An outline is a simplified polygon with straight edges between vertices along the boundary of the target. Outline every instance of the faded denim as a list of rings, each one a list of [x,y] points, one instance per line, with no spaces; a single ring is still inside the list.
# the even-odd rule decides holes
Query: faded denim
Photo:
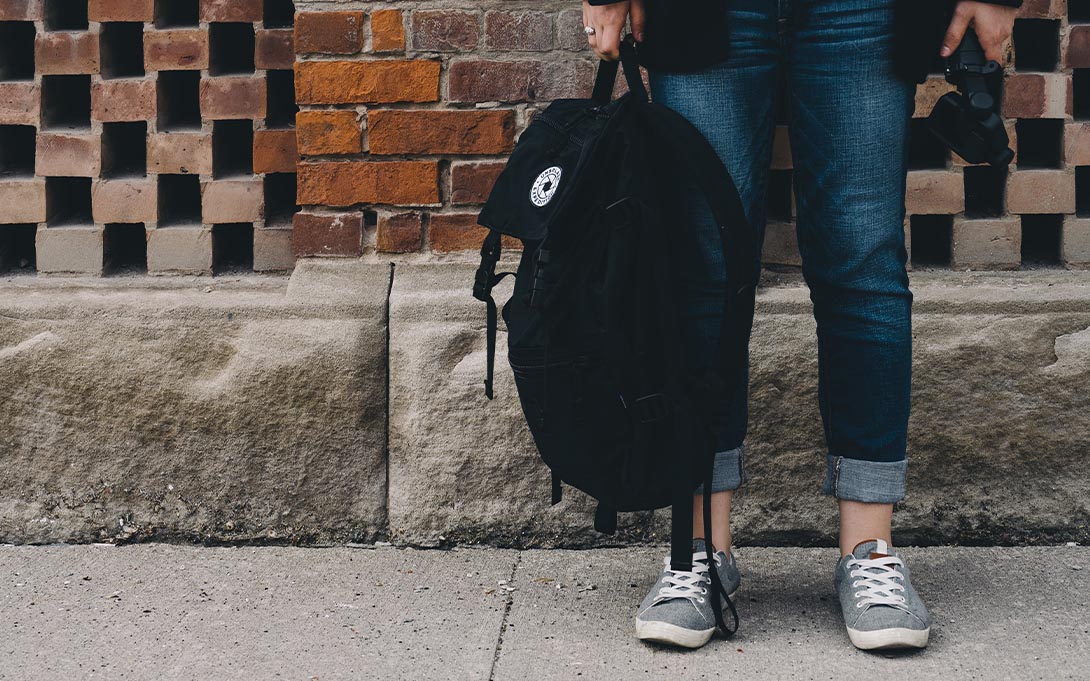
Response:
[[[793,161],[797,237],[817,324],[820,406],[829,463],[823,492],[844,499],[889,503],[904,497],[911,369],[911,306],[903,228],[908,126],[914,106],[915,88],[892,73],[893,0],[731,0],[730,58],[696,73],[650,72],[652,98],[684,114],[708,139],[732,174],[760,244],[766,224],[766,191],[774,131],[774,102],[779,77],[787,80],[786,108]],[[695,362],[710,362],[717,342],[722,302],[714,292],[721,286],[724,265],[717,247],[716,225],[705,203],[694,199],[682,207],[702,217],[704,244],[688,269],[687,339]],[[748,422],[748,408],[744,393],[719,425],[717,450],[724,458],[712,490],[734,489],[745,480],[741,450]]]

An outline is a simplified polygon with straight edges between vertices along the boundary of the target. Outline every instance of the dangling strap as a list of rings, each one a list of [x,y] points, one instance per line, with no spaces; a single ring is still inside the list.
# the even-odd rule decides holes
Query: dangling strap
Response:
[[[600,533],[612,535],[616,532],[617,526],[617,510],[600,501],[595,511],[594,524],[594,529]]]
[[[493,399],[493,383],[497,332],[498,328],[498,309],[491,292],[495,284],[512,273],[504,272],[497,275],[495,269],[501,253],[501,233],[491,229],[481,245],[481,262],[476,272],[473,293],[474,298],[485,302],[487,307],[486,328],[486,363],[485,394],[488,399]]]
[[[711,493],[714,471],[715,456],[708,457],[709,462],[704,481],[702,500],[702,511],[704,523],[704,538],[713,595],[712,600],[713,611],[717,625],[723,632],[727,639],[732,638],[737,631],[739,624],[738,615],[734,604],[721,581],[715,560],[716,549],[712,540],[712,532]],[[725,602],[732,616],[734,626],[728,627],[723,617],[721,599]]]

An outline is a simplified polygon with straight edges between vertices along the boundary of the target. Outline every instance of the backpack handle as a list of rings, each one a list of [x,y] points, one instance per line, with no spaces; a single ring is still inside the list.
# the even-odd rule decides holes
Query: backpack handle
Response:
[[[602,105],[608,104],[611,100],[619,65],[621,66],[630,91],[639,99],[646,102],[649,98],[640,71],[634,37],[630,34],[624,37],[620,43],[620,60],[601,60],[597,72],[592,97],[594,101]]]

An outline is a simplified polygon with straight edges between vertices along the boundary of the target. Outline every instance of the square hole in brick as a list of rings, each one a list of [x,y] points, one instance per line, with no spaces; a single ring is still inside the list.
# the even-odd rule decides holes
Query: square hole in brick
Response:
[[[210,54],[209,73],[215,75],[253,73],[255,69],[255,31],[252,23],[212,23],[209,27]]]
[[[1076,166],[1075,171],[1076,209],[1076,214],[1081,217],[1090,217],[1090,166]]]
[[[199,89],[200,85],[200,71],[159,71],[157,77],[158,129],[165,130],[199,129],[201,124]]]
[[[213,176],[217,178],[241,175],[248,176],[253,174],[253,122],[249,120],[215,120],[213,124]]]
[[[167,226],[183,224],[196,225],[201,224],[202,219],[201,206],[201,193],[199,176],[193,175],[160,174],[158,178],[158,196],[159,226]]]
[[[915,215],[910,218],[911,259],[913,267],[949,267],[951,260],[952,236],[953,217],[948,215]]]
[[[1004,212],[1004,203],[1006,183],[1008,172],[1007,167],[977,166],[966,166],[964,170],[965,212],[967,217],[976,218],[1001,216]]]
[[[1017,151],[1017,165],[1019,169],[1032,168],[1061,168],[1063,161],[1063,119],[1019,119],[1016,123]]]
[[[102,24],[100,36],[100,70],[103,78],[138,77],[145,75],[143,56],[143,24],[138,22],[109,22]]]
[[[45,30],[52,31],[86,30],[88,26],[88,3],[81,0],[44,0],[43,17]]]
[[[285,28],[293,26],[295,9],[293,0],[264,0],[263,24],[265,28]]]
[[[1021,258],[1023,267],[1058,267],[1061,263],[1061,238],[1063,222],[1063,215],[1022,215],[1021,220]]]
[[[264,214],[267,227],[282,226],[291,226],[294,214],[300,209],[296,202],[296,175],[292,173],[272,173],[264,175],[264,195],[265,205]]]
[[[37,224],[6,224],[0,226],[0,271],[7,273],[31,273],[35,271],[36,259],[36,251],[35,240],[37,228]]]
[[[1068,0],[1068,18],[1071,23],[1081,23],[1090,22],[1090,0]]]
[[[90,75],[48,75],[42,77],[41,92],[41,117],[42,127],[47,129],[66,128],[89,128],[91,115]]]
[[[792,217],[792,195],[791,191],[792,175],[792,170],[769,170],[767,193],[767,216],[770,220],[782,222],[790,221]]]
[[[1073,117],[1077,120],[1083,120],[1090,119],[1090,69],[1074,69],[1072,72],[1072,95]]]
[[[147,231],[144,224],[139,223],[133,224],[117,223],[105,225],[104,236],[104,257],[105,271],[110,274],[138,273],[147,271]]]
[[[199,25],[199,0],[155,0],[154,7],[154,22],[156,27],[162,28],[195,26]]]
[[[146,151],[147,125],[145,121],[127,122],[104,123],[102,134],[102,176],[107,178],[126,177],[142,177],[146,175]]]
[[[32,80],[34,75],[34,43],[35,29],[32,22],[0,22],[0,80]]]
[[[31,126],[0,125],[0,178],[7,176],[32,176],[34,172],[36,132],[35,128]]]
[[[908,163],[910,169],[945,169],[949,158],[949,151],[945,144],[927,127],[925,118],[912,118],[910,122],[909,137]]]
[[[46,219],[48,226],[83,225],[92,225],[91,196],[91,179],[82,177],[46,177]]]
[[[1015,70],[1022,71],[1051,72],[1057,68],[1059,52],[1059,20],[1045,19],[1018,19],[1015,23],[1013,31],[1014,59]]]
[[[248,272],[253,270],[254,226],[249,223],[213,224],[212,234],[213,268],[215,273]]]
[[[298,109],[295,100],[293,74],[292,70],[273,70],[267,72],[267,98],[266,127],[293,127]]]

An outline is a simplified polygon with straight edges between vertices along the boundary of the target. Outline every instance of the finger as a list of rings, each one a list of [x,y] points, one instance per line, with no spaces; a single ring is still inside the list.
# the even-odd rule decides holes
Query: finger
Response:
[[[960,44],[971,21],[972,17],[971,12],[963,9],[964,5],[959,4],[943,39],[942,47],[940,53],[942,57],[949,57]]]
[[[637,42],[642,42],[644,37],[644,30],[646,23],[646,14],[643,0],[632,0],[630,7],[630,19],[632,27],[632,32]]]
[[[596,31],[595,36],[597,44],[597,51],[604,59],[615,60],[619,58],[619,46],[621,34],[621,29],[619,26],[597,25],[595,27]]]

